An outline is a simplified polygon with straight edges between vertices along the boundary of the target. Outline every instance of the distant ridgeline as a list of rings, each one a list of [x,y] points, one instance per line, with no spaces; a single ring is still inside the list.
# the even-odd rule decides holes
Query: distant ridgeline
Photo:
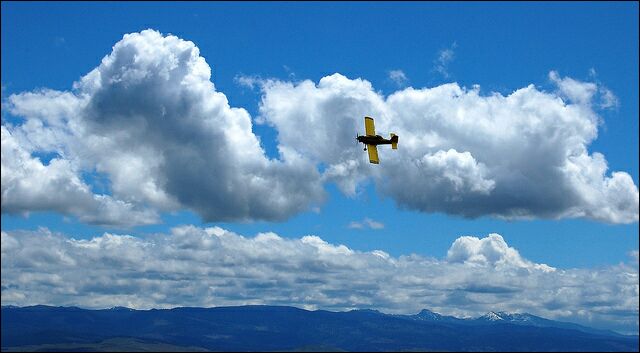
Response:
[[[391,315],[372,310],[357,310],[346,312],[308,311],[292,307],[272,306],[253,306],[202,308],[179,308],[163,310],[136,310],[118,307],[104,310],[89,310],[72,307],[33,306],[23,307],[4,306],[1,310],[1,333],[2,351],[257,351],[464,351],[638,351],[638,336],[625,336],[609,331],[597,330],[575,324],[554,321],[527,314],[489,313],[477,319],[461,319],[424,310],[415,315]]]

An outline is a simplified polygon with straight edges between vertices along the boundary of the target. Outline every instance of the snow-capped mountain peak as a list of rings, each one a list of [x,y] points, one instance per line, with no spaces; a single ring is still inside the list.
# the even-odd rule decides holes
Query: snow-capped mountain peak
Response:
[[[502,312],[498,312],[497,315],[501,317],[503,319],[512,322],[528,322],[532,321],[532,319],[536,318],[529,314],[513,313]]]
[[[480,319],[482,319],[490,321],[500,321],[505,319],[500,315],[499,314],[492,311],[491,311],[486,314],[480,317]]]

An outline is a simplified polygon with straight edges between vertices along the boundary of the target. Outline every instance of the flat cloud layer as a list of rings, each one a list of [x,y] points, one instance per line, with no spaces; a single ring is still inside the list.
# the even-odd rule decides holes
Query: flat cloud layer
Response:
[[[245,237],[217,227],[205,228],[182,226],[171,230],[171,234],[157,234],[143,238],[105,233],[90,240],[78,240],[46,230],[2,232],[2,305],[28,305],[33,304],[70,305],[93,308],[124,306],[135,308],[162,308],[180,306],[220,306],[255,304],[290,305],[312,309],[346,310],[354,308],[375,308],[384,312],[409,314],[427,308],[443,314],[462,316],[478,316],[488,311],[527,312],[545,317],[571,321],[627,332],[638,332],[638,260],[636,252],[628,263],[597,269],[558,269],[525,259],[497,233],[481,238],[470,236],[459,237],[452,245],[445,259],[428,258],[416,255],[393,257],[383,251],[359,252],[342,245],[330,244],[312,234],[298,239],[285,239],[273,233],[261,233],[253,237]]]
[[[638,189],[628,172],[609,172],[603,154],[588,152],[588,145],[596,138],[599,118],[594,107],[599,92],[607,92],[609,102],[616,96],[594,83],[582,82],[551,72],[549,76],[558,91],[547,93],[531,85],[504,96],[500,94],[480,95],[479,86],[469,90],[454,83],[423,89],[405,88],[385,97],[375,91],[370,82],[334,74],[314,83],[251,79],[263,89],[259,121],[276,127],[279,159],[268,159],[252,129],[252,120],[246,110],[230,106],[225,95],[215,90],[210,68],[193,42],[149,30],[125,35],[95,69],[76,82],[72,92],[45,90],[10,95],[2,108],[25,120],[14,126],[2,121],[2,211],[12,213],[51,210],[76,216],[83,222],[127,226],[158,222],[160,213],[187,208],[196,212],[206,221],[281,220],[314,208],[325,200],[324,183],[335,182],[347,195],[355,195],[364,181],[373,180],[378,191],[394,200],[400,207],[427,212],[440,212],[467,217],[492,216],[509,219],[583,217],[610,223],[630,223],[638,221]],[[355,146],[353,133],[361,131],[365,114],[375,117],[378,133],[397,132],[400,137],[399,150],[380,147],[381,165],[369,166],[361,149]],[[98,191],[90,176],[105,179],[106,190]],[[47,163],[42,154],[55,156]]]

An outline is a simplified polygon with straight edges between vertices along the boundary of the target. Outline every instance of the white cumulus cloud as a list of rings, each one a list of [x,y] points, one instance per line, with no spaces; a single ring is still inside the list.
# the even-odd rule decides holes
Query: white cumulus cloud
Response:
[[[38,158],[32,157],[30,153],[18,143],[6,127],[2,125],[1,160],[2,207],[3,212],[28,214],[33,211],[55,211],[76,216],[83,222],[111,225],[123,225],[127,226],[154,223],[160,219],[157,213],[151,210],[139,210],[136,205],[101,194],[94,194],[88,185],[80,179],[77,166],[72,161],[62,158],[54,158],[46,165]]]
[[[559,78],[552,72],[561,93],[542,91],[531,85],[517,90],[506,96],[499,93],[481,95],[479,86],[468,89],[453,83],[423,89],[405,88],[386,97],[375,91],[370,82],[360,78],[351,79],[339,74],[324,77],[316,84],[308,80],[297,83],[269,80],[262,82],[261,119],[277,129],[281,150],[295,151],[305,158],[326,166],[323,176],[325,181],[336,183],[346,195],[356,195],[359,186],[368,179],[373,179],[379,191],[392,198],[402,207],[427,212],[442,212],[469,217],[489,215],[506,219],[583,217],[611,223],[629,223],[638,221],[638,188],[628,173],[620,171],[609,172],[604,156],[597,152],[589,153],[588,146],[597,136],[599,117],[592,107],[594,84]],[[363,116],[375,117],[376,133],[384,135],[394,132],[400,136],[399,149],[379,148],[381,165],[370,166],[364,152],[354,146],[354,131],[363,132]],[[569,104],[562,99],[565,94],[571,97]],[[304,129],[315,134],[300,134]]]
[[[500,234],[493,233],[485,238],[481,239],[469,236],[464,236],[457,239],[452,245],[447,254],[447,260],[453,263],[457,262],[467,264],[484,266],[489,265],[501,268],[506,267],[533,268],[549,272],[556,270],[544,264],[535,264],[522,258],[517,250],[508,246]]]
[[[557,85],[559,94],[563,97],[575,102],[586,104],[596,103],[598,108],[603,109],[611,109],[619,107],[619,99],[613,92],[596,79],[597,74],[594,68],[589,69],[589,76],[597,82],[592,83],[590,82],[584,82],[568,77],[561,78],[557,71],[551,71],[548,78]]]
[[[555,71],[551,71],[549,74],[549,78],[556,84],[561,95],[565,96],[571,101],[582,104],[587,104],[591,102],[592,98],[597,92],[598,88],[595,83],[583,82],[570,78],[571,77],[560,78],[559,74]]]
[[[337,73],[313,82],[309,80],[291,82],[247,76],[237,82],[261,88],[260,116],[254,121],[276,128],[279,159],[268,159],[252,129],[252,118],[245,109],[230,106],[226,96],[215,89],[210,68],[193,42],[147,30],[125,35],[98,66],[75,83],[72,91],[39,90],[9,95],[2,110],[23,119],[16,125],[3,122],[2,183],[3,212],[24,213],[46,209],[77,216],[84,221],[103,224],[136,225],[158,221],[160,213],[190,208],[207,221],[282,220],[301,212],[316,209],[325,199],[324,183],[335,183],[346,195],[357,196],[361,186],[372,180],[379,192],[395,200],[400,207],[425,212],[440,212],[467,217],[491,216],[509,219],[582,217],[610,223],[629,223],[638,221],[638,187],[626,171],[609,171],[604,155],[587,150],[598,134],[597,98],[609,107],[617,104],[614,95],[600,84],[575,80],[552,71],[548,76],[558,89],[549,93],[530,85],[506,94],[481,95],[478,85],[470,89],[451,83],[429,88],[404,88],[385,97],[363,78],[351,79]],[[363,131],[363,116],[375,117],[377,133],[386,136],[393,132],[400,136],[399,149],[379,148],[381,164],[373,167],[353,138]],[[107,191],[96,192],[85,175],[105,176]],[[47,166],[36,159],[42,152],[56,156]],[[443,54],[443,63],[452,58],[452,54]]]
[[[111,195],[107,197],[112,212],[128,213],[132,207],[150,212],[187,208],[196,211],[206,220],[249,220],[254,219],[281,220],[323,201],[324,193],[314,166],[290,153],[280,160],[268,159],[252,129],[251,118],[245,109],[230,107],[225,94],[216,91],[211,79],[211,70],[194,43],[169,35],[165,37],[152,29],[125,35],[95,69],[76,82],[72,92],[40,91],[15,94],[8,97],[6,106],[12,114],[25,118],[26,122],[18,126],[3,126],[3,146],[6,137],[30,148],[29,152],[41,151],[58,153],[61,157],[41,171],[56,181],[36,186],[18,178],[22,162],[10,163],[17,158],[28,159],[29,155],[18,149],[3,149],[2,199],[3,211],[50,209],[70,214],[88,214],[83,220],[95,219],[95,223],[109,223],[97,210],[71,211],[91,202],[76,204],[77,197],[64,198],[64,190],[53,190],[60,184],[71,185],[86,198],[99,198],[103,195],[92,195],[80,177],[82,171],[102,173],[110,180]],[[20,201],[27,194],[33,202]],[[151,217],[138,225],[156,220]]]

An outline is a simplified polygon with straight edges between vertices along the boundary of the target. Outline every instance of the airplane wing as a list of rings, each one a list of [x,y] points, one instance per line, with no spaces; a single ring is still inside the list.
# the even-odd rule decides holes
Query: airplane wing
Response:
[[[374,122],[373,118],[369,117],[365,117],[365,132],[367,136],[375,136],[375,129]]]
[[[377,146],[368,144],[367,147],[370,163],[377,164],[379,164]]]

